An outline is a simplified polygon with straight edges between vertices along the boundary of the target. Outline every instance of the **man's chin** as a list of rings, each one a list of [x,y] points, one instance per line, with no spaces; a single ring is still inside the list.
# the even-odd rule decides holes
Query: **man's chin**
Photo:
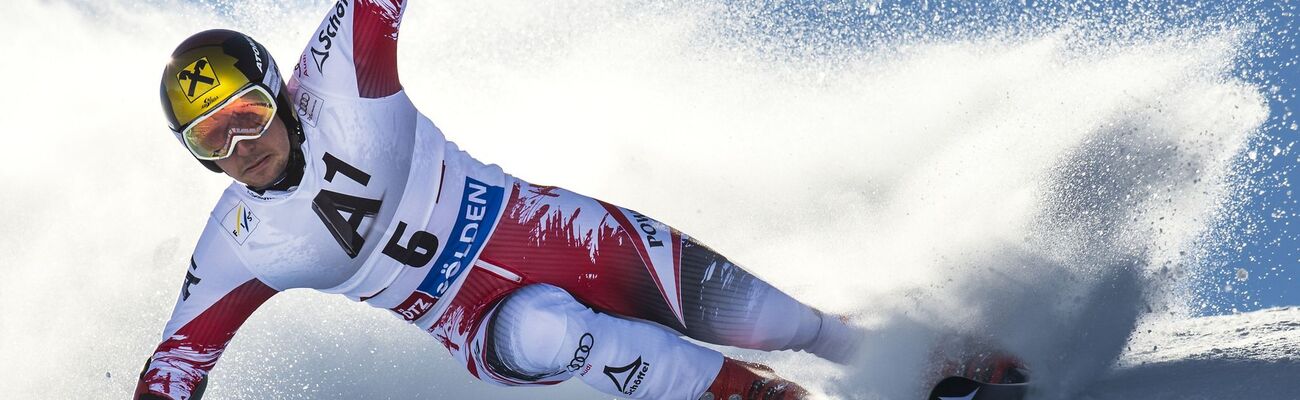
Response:
[[[272,165],[259,167],[256,176],[252,176],[244,177],[248,180],[238,180],[249,187],[261,189],[275,184],[277,179],[281,176],[287,164],[286,160],[268,160]]]
[[[237,177],[231,176],[235,181],[246,186],[253,188],[260,188],[271,184],[265,180],[261,179],[256,179],[248,177]]]
[[[244,185],[254,188],[259,188],[271,185],[272,181],[275,177],[271,176],[265,176],[266,174],[255,173],[253,174],[240,175],[236,176],[227,172],[227,175],[236,181]]]

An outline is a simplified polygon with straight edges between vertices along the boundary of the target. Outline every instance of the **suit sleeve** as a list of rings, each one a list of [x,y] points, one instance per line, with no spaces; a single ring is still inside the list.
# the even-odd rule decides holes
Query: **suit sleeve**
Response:
[[[404,0],[338,0],[324,18],[298,60],[294,70],[294,81],[290,85],[303,85],[332,95],[365,98],[380,98],[389,96],[401,90],[396,63],[396,52],[399,27],[406,5]]]
[[[278,291],[265,284],[240,263],[219,235],[224,233],[219,223],[209,223],[189,264],[172,314],[164,329],[161,343],[155,348],[139,378],[135,394],[136,399],[199,399],[207,376],[243,322],[262,304]]]

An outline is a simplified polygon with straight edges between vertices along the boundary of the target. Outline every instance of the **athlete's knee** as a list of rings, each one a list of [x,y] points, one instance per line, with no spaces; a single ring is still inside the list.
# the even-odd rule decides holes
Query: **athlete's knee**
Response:
[[[584,349],[590,351],[590,335],[585,328],[584,314],[592,312],[564,290],[550,285],[538,284],[524,287],[511,294],[498,308],[493,318],[491,331],[493,352],[508,371],[500,372],[517,374],[523,378],[555,377],[568,373],[576,372],[584,363],[586,356]]]
[[[722,357],[717,352],[689,343],[662,327],[645,322],[597,313],[579,302],[564,290],[548,285],[532,285],[519,290],[503,301],[493,316],[491,332],[493,357],[498,361],[493,368],[513,379],[528,382],[552,382],[566,379],[576,374],[585,382],[600,391],[620,397],[643,398],[697,398],[707,387],[720,368]]]

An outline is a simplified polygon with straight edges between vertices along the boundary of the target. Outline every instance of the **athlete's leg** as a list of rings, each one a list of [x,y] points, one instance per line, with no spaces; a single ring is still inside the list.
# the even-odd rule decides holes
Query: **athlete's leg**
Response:
[[[500,223],[480,257],[486,262],[519,272],[529,282],[549,283],[568,291],[582,303],[602,312],[652,321],[704,342],[763,350],[803,350],[842,364],[851,360],[862,337],[840,319],[820,312],[798,301],[686,235],[641,214],[559,188],[532,185],[520,182],[510,199]]]
[[[595,312],[577,301],[561,288],[537,283],[520,289],[504,300],[490,317],[489,359],[495,372],[523,382],[563,380],[576,374],[586,383],[603,392],[620,397],[693,400],[710,397],[724,399],[737,394],[740,398],[791,399],[802,398],[805,394],[802,389],[777,377],[767,368],[724,358],[720,353],[688,342],[656,325]]]

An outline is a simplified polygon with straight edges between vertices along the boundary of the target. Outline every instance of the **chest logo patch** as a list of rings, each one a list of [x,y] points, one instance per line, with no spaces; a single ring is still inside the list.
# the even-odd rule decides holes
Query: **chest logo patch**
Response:
[[[300,89],[296,101],[295,108],[300,120],[309,125],[315,128],[317,121],[318,115],[321,111],[325,102],[318,96],[305,89]]]
[[[240,201],[222,218],[222,225],[231,236],[241,245],[245,242],[250,235],[255,231],[261,221],[249,208],[246,204]]]

